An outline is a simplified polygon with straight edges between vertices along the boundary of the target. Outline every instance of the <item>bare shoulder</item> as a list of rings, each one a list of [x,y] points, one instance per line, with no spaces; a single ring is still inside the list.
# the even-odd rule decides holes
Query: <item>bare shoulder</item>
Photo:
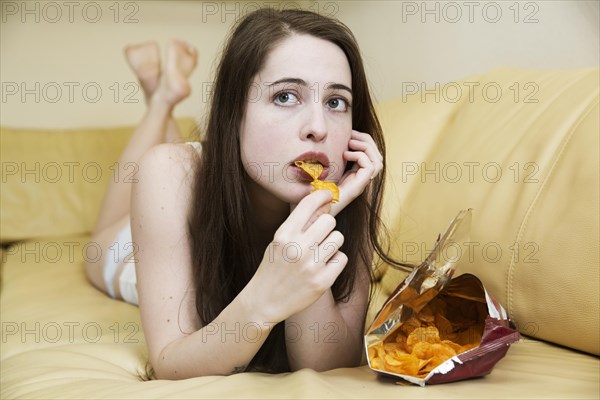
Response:
[[[199,154],[193,147],[188,144],[182,144],[164,143],[151,147],[142,157],[139,162],[139,169],[142,174],[148,172],[162,176],[166,174],[174,178],[190,178],[193,174],[200,160]]]
[[[187,228],[188,216],[193,197],[196,167],[200,161],[197,151],[192,146],[185,144],[160,144],[149,149],[140,159],[135,181],[132,188],[131,205],[131,215],[132,233],[140,239],[142,243],[159,247],[165,245],[176,237],[179,252],[188,250],[187,241],[188,232]]]
[[[141,243],[158,247],[177,243],[168,243],[173,240],[177,241],[178,254],[184,255],[189,249],[187,242],[187,231],[188,215],[193,198],[196,167],[200,161],[197,151],[191,146],[187,144],[169,144],[156,145],[149,150],[140,158],[135,181],[132,188],[131,205],[131,216],[132,234],[140,238]]]
[[[196,169],[200,162],[200,158],[197,151],[191,146],[187,144],[162,143],[153,147],[144,154],[139,161],[138,169],[132,195],[149,196],[154,199],[160,199],[172,210],[187,211],[191,202]]]

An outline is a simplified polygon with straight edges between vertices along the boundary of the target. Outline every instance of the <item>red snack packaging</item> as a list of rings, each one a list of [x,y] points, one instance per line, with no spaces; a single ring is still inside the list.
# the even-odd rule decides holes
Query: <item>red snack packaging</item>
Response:
[[[460,212],[443,235],[436,242],[434,249],[422,264],[413,270],[388,298],[368,329],[364,339],[369,368],[382,375],[400,378],[421,386],[467,379],[488,374],[499,360],[505,356],[510,345],[520,339],[519,333],[513,328],[504,308],[490,296],[479,279],[473,275],[467,273],[452,279],[464,245],[468,241],[471,219],[471,208]]]

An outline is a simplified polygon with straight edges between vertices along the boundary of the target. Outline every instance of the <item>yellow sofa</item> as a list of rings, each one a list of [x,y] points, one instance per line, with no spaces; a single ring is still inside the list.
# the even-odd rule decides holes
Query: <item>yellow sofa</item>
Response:
[[[404,398],[596,398],[600,397],[599,278],[599,69],[537,70],[499,69],[483,75],[415,92],[416,83],[407,83],[403,96],[378,105],[386,136],[389,174],[383,215],[390,231],[392,253],[415,264],[423,259],[436,238],[461,208],[474,208],[469,253],[462,256],[458,273],[475,273],[514,320],[524,339],[513,346],[488,377],[421,388],[378,378],[367,366],[319,373],[308,369],[281,375],[243,373],[227,377],[213,376],[177,381],[149,380],[146,348],[137,307],[107,298],[85,280],[83,259],[98,257],[97,248],[88,238],[114,164],[132,128],[49,131],[1,128],[2,177],[1,210],[2,275],[1,304],[1,399],[14,398]],[[404,275],[393,269],[382,269],[367,324]],[[192,132],[193,122],[180,121],[185,132]]]

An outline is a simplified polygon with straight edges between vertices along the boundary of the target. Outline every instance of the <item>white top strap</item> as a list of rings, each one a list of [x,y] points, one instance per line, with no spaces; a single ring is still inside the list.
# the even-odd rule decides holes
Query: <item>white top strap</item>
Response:
[[[197,151],[200,156],[202,151],[202,146],[200,142],[196,141],[185,142],[188,144],[192,146]]]

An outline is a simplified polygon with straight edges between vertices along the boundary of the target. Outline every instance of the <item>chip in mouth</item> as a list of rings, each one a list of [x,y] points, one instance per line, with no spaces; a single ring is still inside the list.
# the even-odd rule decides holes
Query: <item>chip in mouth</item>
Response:
[[[324,168],[322,164],[316,161],[308,160],[303,161],[295,161],[294,164],[301,169],[311,176],[313,180],[310,184],[313,186],[313,190],[329,190],[332,194],[333,198],[331,203],[336,203],[339,199],[339,189],[335,183],[326,181],[322,181],[318,179],[322,172]]]

